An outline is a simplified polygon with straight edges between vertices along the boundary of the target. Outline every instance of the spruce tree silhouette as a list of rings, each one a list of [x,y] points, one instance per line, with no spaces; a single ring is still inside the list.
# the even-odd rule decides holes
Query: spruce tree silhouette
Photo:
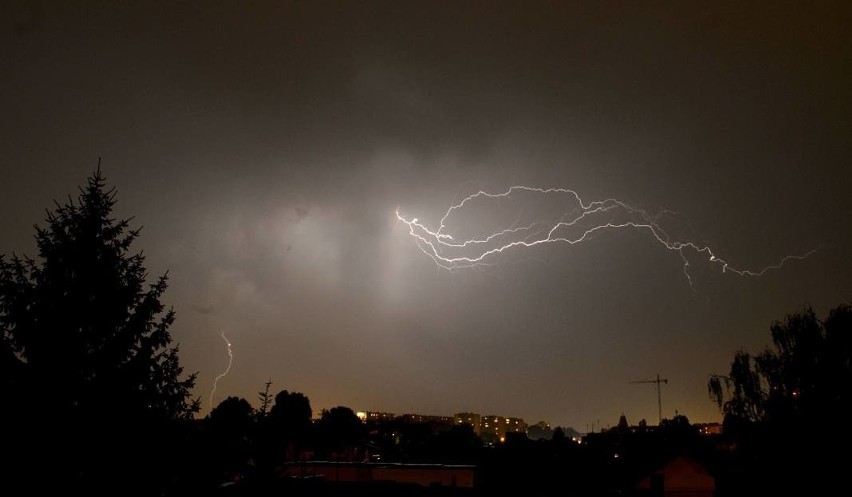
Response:
[[[76,489],[126,494],[161,494],[177,455],[174,448],[177,423],[192,419],[199,402],[190,398],[196,374],[185,376],[179,363],[177,345],[172,345],[169,330],[176,316],[172,309],[166,310],[161,299],[167,287],[167,274],[147,285],[143,254],[129,252],[140,231],[129,228],[130,219],[117,220],[112,217],[116,192],[108,188],[99,166],[77,198],[47,211],[47,227],[34,226],[38,257],[0,257],[0,359],[9,408],[3,408],[3,429],[8,436],[4,449],[15,463],[8,467],[12,479],[33,489],[51,481],[69,492]]]

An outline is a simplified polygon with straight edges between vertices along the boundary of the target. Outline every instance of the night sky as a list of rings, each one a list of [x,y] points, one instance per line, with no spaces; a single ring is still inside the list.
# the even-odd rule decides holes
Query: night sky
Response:
[[[831,307],[852,300],[852,174],[852,16],[848,2],[498,2],[180,2],[10,1],[0,6],[0,253],[35,254],[33,223],[44,224],[45,209],[75,193],[102,160],[102,170],[118,194],[117,215],[144,227],[133,249],[145,251],[150,278],[169,270],[171,284],[163,300],[178,312],[172,331],[185,371],[199,371],[196,389],[206,415],[213,379],[229,365],[223,332],[232,343],[233,369],[219,381],[214,403],[234,394],[255,403],[264,383],[308,395],[315,412],[338,405],[364,410],[447,415],[462,411],[521,417],[579,429],[616,424],[622,411],[630,423],[658,421],[655,385],[628,383],[663,375],[663,417],[683,414],[696,423],[722,420],[706,391],[709,373],[726,373],[736,350],[759,351],[770,343],[770,323],[810,304],[822,318]],[[499,194],[514,185],[575,190],[586,202],[613,198],[653,215],[662,212],[671,238],[707,246],[733,267],[757,271],[795,254],[816,253],[758,277],[740,276],[689,251],[691,286],[681,257],[640,229],[604,230],[580,244],[555,243],[506,251],[484,266],[448,271],[423,253],[396,212],[436,230],[448,207],[481,190]],[[483,201],[455,214],[457,226],[481,236],[572,205],[529,194]]]

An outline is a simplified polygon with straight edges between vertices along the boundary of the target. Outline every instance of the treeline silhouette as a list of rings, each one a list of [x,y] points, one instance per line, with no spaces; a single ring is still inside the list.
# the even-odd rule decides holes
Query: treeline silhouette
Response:
[[[709,376],[708,390],[724,415],[724,432],[707,436],[680,414],[656,427],[630,426],[624,416],[614,428],[585,436],[579,443],[558,427],[550,437],[529,438],[525,433],[507,433],[504,443],[484,443],[469,424],[416,423],[403,417],[363,423],[349,407],[339,406],[314,415],[306,394],[282,390],[273,396],[270,380],[258,395],[257,409],[244,398],[228,397],[199,420],[199,400],[190,398],[196,374],[184,374],[169,331],[176,314],[160,301],[167,287],[167,274],[148,284],[143,255],[129,250],[140,233],[126,220],[113,219],[115,196],[98,167],[78,196],[47,211],[46,226],[34,228],[38,257],[0,256],[0,385],[2,389],[2,491],[11,495],[340,495],[353,492],[380,495],[514,494],[525,495],[663,495],[671,492],[658,469],[675,458],[689,458],[688,468],[704,468],[714,477],[713,486],[691,490],[692,495],[816,494],[843,487],[850,456],[850,417],[852,413],[852,306],[845,303],[831,310],[823,321],[809,307],[771,325],[772,347],[756,355],[743,351],[735,354],[729,374]],[[369,487],[291,478],[283,470],[308,461],[361,464],[423,464],[470,465],[475,473],[474,488],[429,488],[374,482]]]
[[[507,433],[503,443],[484,443],[469,424],[412,421],[408,416],[362,422],[350,408],[340,406],[323,412],[317,420],[310,422],[310,403],[305,395],[284,390],[277,395],[271,410],[254,409],[246,399],[235,397],[226,398],[196,425],[199,470],[192,487],[233,482],[219,489],[228,495],[265,495],[283,490],[292,492],[295,484],[281,480],[281,468],[308,461],[385,464],[423,464],[469,465],[475,469],[475,488],[405,488],[405,494],[502,495],[506,493],[544,496],[567,493],[583,496],[624,495],[646,495],[650,493],[634,487],[638,481],[675,457],[685,456],[717,471],[719,437],[704,436],[682,414],[666,420],[657,428],[642,422],[637,426],[628,426],[625,417],[615,428],[587,435],[582,441],[565,436],[563,428],[557,427],[549,438],[530,439],[526,433]],[[322,487],[324,493],[348,493],[351,487],[330,481],[330,486]],[[391,495],[398,495],[399,488],[379,486]]]

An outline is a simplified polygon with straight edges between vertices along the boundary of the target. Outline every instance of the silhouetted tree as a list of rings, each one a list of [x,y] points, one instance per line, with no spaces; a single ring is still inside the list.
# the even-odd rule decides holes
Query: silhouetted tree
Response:
[[[430,457],[430,462],[473,463],[483,442],[476,434],[470,424],[453,424],[448,430],[437,432],[428,439],[428,453]]]
[[[761,376],[750,353],[741,350],[736,353],[732,362],[729,376],[712,375],[708,383],[708,392],[723,412],[726,418],[726,422],[739,420],[747,422],[762,421],[765,415],[766,393]]]
[[[268,411],[273,399],[270,393],[270,389],[272,382],[270,379],[269,381],[265,383],[265,387],[263,391],[258,393],[259,398],[260,402],[260,406],[257,412],[258,419],[261,419],[265,417]]]
[[[244,398],[233,396],[229,396],[213,409],[208,416],[208,423],[212,432],[231,438],[248,438],[250,434],[253,418],[254,410],[248,401]]]
[[[64,489],[120,482],[135,492],[154,491],[161,479],[169,477],[161,465],[175,454],[162,437],[169,429],[164,423],[191,418],[199,404],[189,399],[196,375],[183,378],[176,345],[172,345],[169,329],[175,318],[173,310],[166,310],[160,299],[168,286],[165,274],[149,285],[142,253],[130,254],[130,247],[139,235],[139,229],[129,229],[129,219],[114,220],[115,190],[108,188],[99,167],[76,198],[47,211],[47,227],[35,226],[38,257],[0,257],[0,354],[6,389],[17,397],[14,403],[21,409],[13,424],[4,424],[4,430],[12,430],[25,451],[16,455],[28,469],[43,470],[40,464],[51,461],[50,473],[63,475]],[[146,455],[154,451],[168,451],[157,458]]]
[[[785,321],[772,323],[771,332],[774,349],[768,349],[755,357],[744,351],[737,352],[727,376],[713,375],[708,383],[708,391],[725,415],[747,421],[770,421],[780,423],[842,421],[852,415],[852,322],[852,305],[841,305],[831,310],[826,321],[820,321],[811,308],[786,316]]]
[[[253,409],[247,400],[239,397],[229,396],[211,411],[206,420],[208,426],[211,464],[215,470],[215,477],[218,481],[235,480],[245,476],[252,454],[252,442],[254,415]]]
[[[665,418],[661,421],[659,433],[668,446],[675,449],[683,449],[694,446],[699,437],[699,428],[691,424],[687,416],[680,414],[676,413],[672,419]]]
[[[553,435],[553,429],[544,421],[539,421],[538,423],[528,426],[527,431],[527,436],[532,440],[540,440],[538,439],[550,440]]]
[[[277,394],[269,415],[270,434],[275,445],[278,459],[294,459],[310,438],[312,427],[312,410],[308,397],[301,393],[284,390]]]
[[[255,454],[258,476],[263,479],[275,479],[275,468],[286,460],[295,460],[308,445],[312,434],[312,412],[309,399],[301,393],[284,390],[276,394],[274,402],[266,415],[257,417],[257,423],[255,435]],[[265,392],[261,392],[261,402],[270,401],[272,396],[268,394],[269,382]]]
[[[818,319],[810,307],[771,324],[772,347],[755,356],[743,351],[736,353],[728,376],[713,376],[708,383],[709,393],[725,415],[725,432],[737,438],[739,450],[731,465],[735,483],[729,485],[743,492],[823,494],[841,484],[849,458],[836,456],[834,451],[844,452],[852,441],[847,426],[852,410],[852,306],[844,304],[831,310],[824,321]]]
[[[319,438],[324,449],[339,456],[345,453],[347,457],[352,457],[352,451],[361,440],[364,435],[364,427],[361,421],[349,407],[338,406],[327,410],[323,410],[318,424]]]

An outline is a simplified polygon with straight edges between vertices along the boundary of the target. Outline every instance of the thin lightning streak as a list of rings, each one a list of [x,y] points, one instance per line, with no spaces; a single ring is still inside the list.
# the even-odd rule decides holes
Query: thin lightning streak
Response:
[[[233,360],[232,345],[224,333],[222,331],[221,336],[225,342],[227,347],[227,351],[229,358],[227,367],[224,372],[215,377],[213,382],[212,389],[210,395],[210,400],[209,404],[211,409],[213,408],[213,399],[217,388],[217,384],[220,379],[226,376],[229,372],[231,368]]]
[[[788,255],[776,263],[758,270],[738,269],[716,255],[710,247],[692,242],[673,240],[659,224],[660,218],[669,212],[664,212],[652,217],[645,211],[613,198],[585,203],[576,191],[563,188],[539,188],[524,186],[513,186],[501,193],[477,192],[466,197],[458,203],[450,206],[441,218],[437,229],[433,230],[415,218],[408,219],[396,212],[397,219],[405,223],[421,251],[433,259],[438,266],[449,270],[487,265],[492,265],[487,260],[498,254],[517,248],[527,248],[550,243],[565,243],[573,245],[586,241],[600,232],[611,230],[632,229],[646,232],[665,248],[678,253],[683,262],[683,272],[691,287],[693,283],[689,270],[690,264],[686,254],[691,252],[706,257],[710,263],[720,265],[722,273],[730,272],[742,276],[761,276],[770,270],[780,268],[789,261],[806,259],[819,249],[813,249],[802,255]],[[445,231],[453,216],[478,199],[505,199],[518,192],[523,192],[544,195],[566,194],[578,205],[560,217],[558,221],[547,223],[541,221],[514,228],[500,230],[483,237],[461,240]],[[524,236],[519,239],[512,239],[513,235]],[[610,216],[603,220],[597,219],[604,216]],[[620,220],[611,219],[620,216]]]

